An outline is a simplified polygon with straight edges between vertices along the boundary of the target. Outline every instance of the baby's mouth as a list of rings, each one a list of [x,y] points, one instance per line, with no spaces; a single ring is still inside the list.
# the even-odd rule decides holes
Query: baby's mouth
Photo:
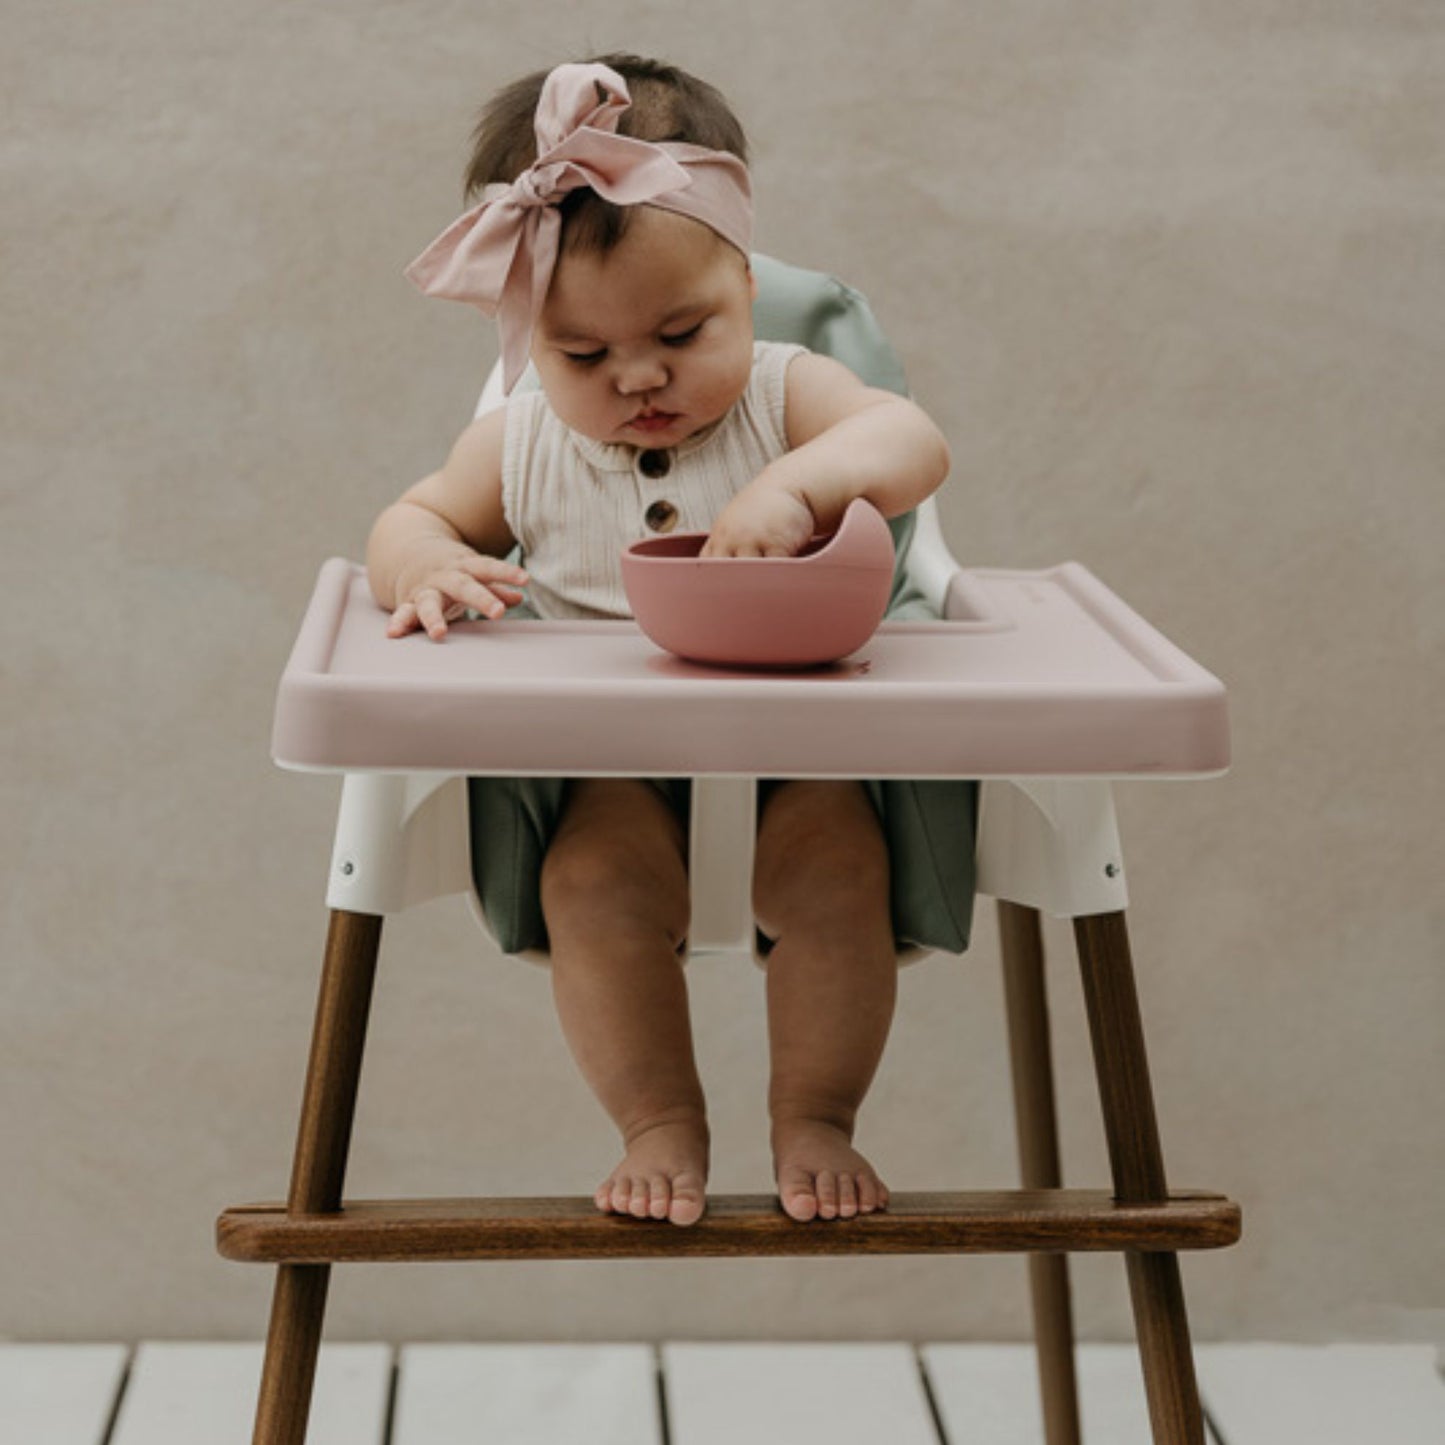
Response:
[[[635,415],[628,424],[631,428],[646,432],[653,432],[665,430],[677,420],[679,414],[657,410],[649,410]]]

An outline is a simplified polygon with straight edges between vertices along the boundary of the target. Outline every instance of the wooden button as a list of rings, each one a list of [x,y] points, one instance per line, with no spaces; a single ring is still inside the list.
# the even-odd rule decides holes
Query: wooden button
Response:
[[[676,507],[668,501],[659,500],[651,504],[647,509],[644,519],[648,528],[655,532],[666,533],[674,529],[678,520],[678,513]]]
[[[666,450],[648,449],[642,451],[637,460],[638,469],[649,479],[658,479],[668,474],[672,464],[670,455]]]

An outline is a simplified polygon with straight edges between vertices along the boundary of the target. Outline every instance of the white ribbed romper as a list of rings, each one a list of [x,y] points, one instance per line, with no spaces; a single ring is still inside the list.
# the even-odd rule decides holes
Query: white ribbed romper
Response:
[[[503,457],[503,510],[530,578],[526,591],[531,610],[544,619],[631,617],[621,579],[620,553],[633,542],[665,532],[705,532],[734,495],[787,450],[785,426],[785,373],[789,362],[806,348],[783,343],[755,342],[751,380],[741,398],[719,422],[665,452],[604,443],[579,434],[560,421],[540,391],[514,396],[508,404]]]

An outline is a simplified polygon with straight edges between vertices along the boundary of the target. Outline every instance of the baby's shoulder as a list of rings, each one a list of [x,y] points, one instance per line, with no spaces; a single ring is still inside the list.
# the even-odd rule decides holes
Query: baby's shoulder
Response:
[[[518,387],[498,410],[503,416],[507,428],[534,429],[550,410],[545,393],[538,386],[524,389]]]
[[[793,343],[761,340],[755,341],[752,369],[747,390],[748,400],[754,406],[760,405],[769,410],[784,403],[788,369],[796,358],[813,354],[806,347]]]
[[[550,407],[543,390],[529,389],[515,391],[499,410],[506,464],[510,466],[523,465],[537,448],[548,428],[559,428],[561,424]]]
[[[810,354],[809,348],[797,343],[760,339],[756,339],[753,344],[753,369],[755,373],[761,368],[779,366],[785,370],[787,366],[796,356]]]

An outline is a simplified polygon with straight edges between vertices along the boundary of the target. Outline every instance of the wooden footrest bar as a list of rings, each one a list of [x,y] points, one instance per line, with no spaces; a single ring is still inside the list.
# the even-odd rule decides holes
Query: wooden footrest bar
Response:
[[[1177,1190],[1161,1205],[1117,1205],[1105,1190],[894,1193],[888,1210],[865,1217],[800,1224],[785,1216],[773,1195],[713,1196],[703,1220],[691,1228],[602,1214],[589,1199],[573,1197],[349,1201],[336,1213],[290,1216],[280,1204],[243,1205],[223,1212],[217,1223],[218,1249],[226,1259],[274,1264],[662,1257],[1192,1250],[1230,1246],[1240,1238],[1240,1206],[1221,1195]]]

